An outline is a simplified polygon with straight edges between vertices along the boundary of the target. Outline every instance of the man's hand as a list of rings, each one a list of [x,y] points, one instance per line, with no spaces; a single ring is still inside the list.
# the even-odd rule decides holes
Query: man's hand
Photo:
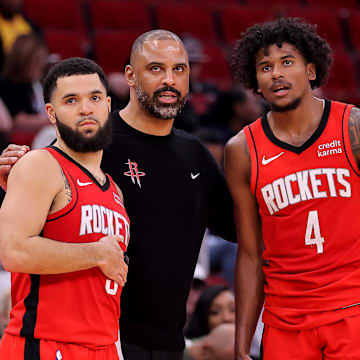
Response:
[[[124,286],[126,282],[127,278],[128,266],[124,260],[124,253],[119,244],[120,239],[121,240],[120,236],[116,235],[109,235],[100,239],[98,243],[101,247],[102,261],[99,267],[106,277],[117,282],[120,286]]]
[[[4,149],[0,157],[0,185],[5,191],[7,187],[7,179],[12,166],[27,152],[30,151],[30,147],[26,145],[19,146],[21,145],[10,144],[6,149]]]

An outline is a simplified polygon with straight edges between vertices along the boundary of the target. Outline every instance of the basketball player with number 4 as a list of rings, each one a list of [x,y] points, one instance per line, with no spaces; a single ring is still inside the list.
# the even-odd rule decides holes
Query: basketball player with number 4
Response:
[[[316,32],[316,27],[299,19],[285,18],[250,27],[236,45],[232,60],[233,69],[239,80],[263,96],[272,110],[232,138],[226,146],[226,176],[234,200],[239,248],[236,269],[236,360],[248,360],[251,341],[260,312],[264,304],[263,321],[265,325],[262,344],[264,360],[321,360],[360,359],[358,336],[360,332],[360,223],[359,219],[360,181],[360,147],[359,140],[360,110],[350,105],[315,97],[312,90],[324,84],[332,61],[331,48]]]

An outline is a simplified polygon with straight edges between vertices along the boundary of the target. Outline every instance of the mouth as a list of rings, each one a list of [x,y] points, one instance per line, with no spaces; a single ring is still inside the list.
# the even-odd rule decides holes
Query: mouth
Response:
[[[280,83],[282,84],[273,84],[270,89],[272,93],[273,93],[277,96],[281,97],[286,95],[289,91],[291,87],[290,85],[285,83]]]
[[[159,93],[158,97],[160,102],[167,103],[173,103],[177,102],[178,98],[177,94],[173,92],[169,91],[167,91]]]
[[[89,126],[96,125],[96,121],[88,119],[82,121],[80,121],[78,125],[80,127]]]

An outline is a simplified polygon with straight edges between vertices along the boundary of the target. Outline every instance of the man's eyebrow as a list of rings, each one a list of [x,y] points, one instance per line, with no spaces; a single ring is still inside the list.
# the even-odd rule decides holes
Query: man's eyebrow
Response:
[[[286,54],[288,55],[285,55],[281,57],[280,56],[280,60],[283,60],[287,58],[294,58],[295,60],[296,56],[290,54]],[[269,61],[267,60],[265,60],[260,62],[256,65],[260,66],[268,63]]]
[[[147,65],[148,67],[156,65],[165,65],[164,63],[156,61],[152,61],[154,62],[151,62]],[[173,65],[175,66],[182,66],[186,67],[188,66],[187,63],[183,62],[179,63]]]
[[[78,95],[77,93],[67,93],[62,96],[62,99],[65,99],[69,97],[74,97]],[[100,89],[96,89],[91,91],[90,90],[89,94],[95,94],[104,93],[104,91]]]

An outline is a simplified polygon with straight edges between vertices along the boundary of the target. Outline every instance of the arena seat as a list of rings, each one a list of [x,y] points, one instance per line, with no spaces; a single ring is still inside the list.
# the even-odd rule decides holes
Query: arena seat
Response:
[[[207,8],[197,4],[179,3],[163,4],[156,7],[156,12],[159,28],[160,28],[172,31],[181,37],[186,34],[190,34],[203,41],[215,42],[217,40],[211,11]]]
[[[313,8],[314,8],[318,7],[323,9],[326,8],[340,9],[343,8],[354,9],[359,8],[359,4],[357,0],[345,0],[347,1],[341,0],[306,0],[307,5]]]
[[[344,40],[342,29],[340,25],[340,19],[338,10],[330,8],[328,9],[317,9],[300,7],[289,10],[288,15],[293,16],[301,17],[312,24],[316,24],[318,33],[326,39],[334,50],[340,49],[343,50],[345,49]]]
[[[298,6],[302,5],[302,1],[300,0],[271,0],[271,2],[267,0],[244,0],[244,1],[247,5],[254,6],[264,6],[269,8],[272,7],[276,6],[285,7],[285,8],[291,6]]]
[[[23,7],[26,15],[44,30],[49,29],[75,30],[85,32],[85,28],[79,3],[77,1],[69,0],[24,0]]]
[[[240,38],[241,32],[245,31],[248,27],[261,22],[268,20],[272,20],[274,17],[273,13],[266,9],[261,7],[235,6],[229,6],[220,11],[220,19],[224,37],[224,40],[231,46],[236,40]]]
[[[228,62],[227,61],[225,53],[221,47],[217,45],[213,44],[204,44],[203,51],[207,61],[202,64],[202,70],[200,76],[201,80],[213,83],[217,85],[221,89],[225,90],[229,88],[231,81]]]
[[[80,34],[75,33],[71,31],[55,30],[50,29],[44,31],[44,36],[50,53],[54,53],[59,54],[62,59],[70,57],[85,57],[87,49],[88,43],[87,38]]]
[[[349,31],[351,36],[351,40],[352,44],[357,51],[360,52],[360,33],[359,29],[360,23],[360,11],[354,11],[356,10],[352,11],[351,12],[348,20],[349,26]]]
[[[357,76],[354,65],[349,56],[345,51],[338,51],[334,53],[334,61],[327,84],[323,87],[323,91],[326,96],[332,99],[342,101],[348,101],[352,102],[352,99],[358,98],[359,94],[359,85],[357,81]]]
[[[92,0],[90,3],[90,12],[92,25],[95,31],[98,30],[137,30],[144,32],[150,28],[150,17],[147,8],[145,4],[137,1],[131,1],[127,0],[123,1],[115,0]]]
[[[94,39],[94,59],[103,68],[106,73],[115,72],[123,72],[126,64],[128,64],[132,45],[135,40],[143,31],[102,31],[100,30],[95,32]]]

